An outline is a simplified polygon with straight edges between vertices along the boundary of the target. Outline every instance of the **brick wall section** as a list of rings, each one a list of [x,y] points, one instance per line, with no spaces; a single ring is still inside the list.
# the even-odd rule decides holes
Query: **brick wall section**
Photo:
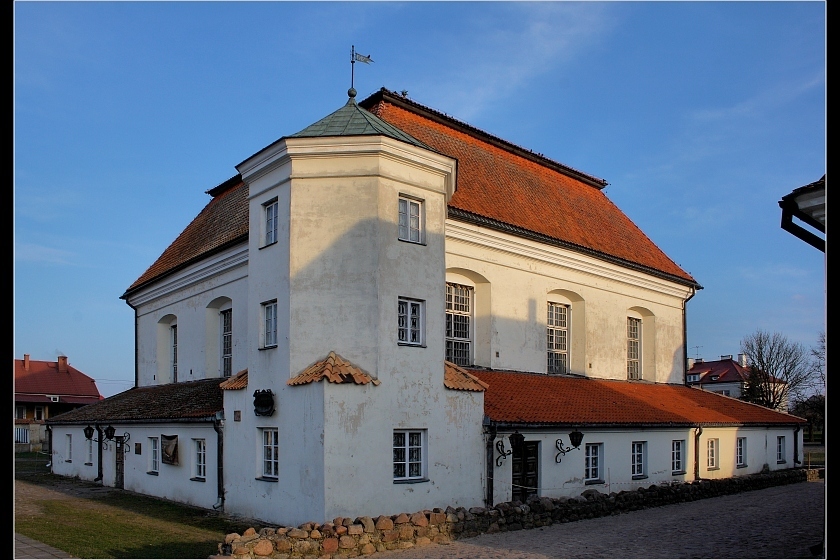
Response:
[[[480,507],[435,509],[409,514],[376,517],[338,518],[323,524],[307,523],[295,528],[290,527],[249,529],[242,535],[235,533],[227,535],[224,543],[219,543],[219,555],[212,558],[347,558],[476,536],[480,534],[525,529],[612,515],[619,513],[794,483],[816,480],[824,477],[824,469],[791,469],[728,479],[704,480],[674,485],[654,485],[636,490],[605,494],[593,489],[585,491],[579,498],[534,498],[524,504],[520,502],[506,502],[489,509]]]

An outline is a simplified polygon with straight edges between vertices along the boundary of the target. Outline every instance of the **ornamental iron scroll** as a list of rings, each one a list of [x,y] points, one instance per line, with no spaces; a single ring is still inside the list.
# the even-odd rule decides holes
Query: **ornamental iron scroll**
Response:
[[[576,430],[569,434],[570,442],[571,446],[563,446],[562,438],[558,438],[555,443],[558,452],[555,457],[555,463],[562,463],[561,455],[564,455],[573,449],[578,449],[583,439],[583,435],[580,431]]]
[[[264,390],[256,390],[254,393],[254,407],[255,415],[260,416],[270,416],[275,412],[274,396],[272,391],[268,389]]]
[[[496,464],[499,468],[505,459],[513,453],[513,450],[519,447],[524,443],[525,437],[517,431],[516,431],[508,437],[511,448],[512,449],[505,451],[504,447],[503,438],[496,442],[496,447],[499,454],[496,460]]]

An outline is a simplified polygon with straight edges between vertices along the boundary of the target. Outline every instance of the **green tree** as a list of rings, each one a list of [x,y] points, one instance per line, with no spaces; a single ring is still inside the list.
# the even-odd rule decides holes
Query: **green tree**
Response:
[[[807,350],[802,344],[790,341],[780,333],[769,333],[760,329],[741,340],[741,351],[747,356],[749,375],[740,399],[777,410],[785,410],[788,403],[800,400],[813,388],[813,368]]]

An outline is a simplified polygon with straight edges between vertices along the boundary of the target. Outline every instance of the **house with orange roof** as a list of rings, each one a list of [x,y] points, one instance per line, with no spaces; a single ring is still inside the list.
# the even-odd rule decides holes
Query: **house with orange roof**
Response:
[[[345,105],[297,133],[286,135],[237,164],[234,176],[207,191],[211,201],[121,296],[136,314],[136,387],[95,405],[48,420],[55,434],[97,442],[98,463],[89,469],[67,460],[61,437],[53,447],[53,472],[283,525],[350,517],[385,515],[451,506],[471,507],[541,497],[577,496],[592,489],[607,493],[800,466],[804,419],[686,386],[686,304],[703,286],[672,260],[605,195],[606,181],[514,144],[384,88],[358,103],[351,87]]]
[[[735,360],[732,355],[722,355],[719,360],[704,361],[703,359],[689,359],[685,382],[690,386],[735,398],[741,398],[749,381],[751,369],[748,364],[747,355],[740,353]],[[786,384],[782,379],[770,378],[775,394],[781,396],[778,410],[787,411],[787,395]]]
[[[97,402],[103,399],[96,385],[95,380],[70,365],[66,356],[59,355],[56,361],[31,360],[29,354],[24,354],[23,359],[14,359],[14,380],[15,398],[14,427],[16,452],[33,451],[38,452],[47,447],[46,442],[47,435],[45,421],[49,418],[80,407]]]

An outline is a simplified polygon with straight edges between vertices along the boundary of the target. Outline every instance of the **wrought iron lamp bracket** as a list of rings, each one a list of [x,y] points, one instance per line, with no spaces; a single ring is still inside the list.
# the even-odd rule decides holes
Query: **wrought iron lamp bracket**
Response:
[[[563,445],[562,438],[558,438],[555,443],[556,448],[559,452],[555,455],[555,463],[561,463],[561,455],[565,455],[565,454],[573,449],[569,446],[564,447]]]
[[[496,448],[499,454],[499,455],[496,459],[496,466],[501,467],[505,459],[512,454],[512,450],[505,450],[504,445],[504,441],[501,439],[496,442]]]

